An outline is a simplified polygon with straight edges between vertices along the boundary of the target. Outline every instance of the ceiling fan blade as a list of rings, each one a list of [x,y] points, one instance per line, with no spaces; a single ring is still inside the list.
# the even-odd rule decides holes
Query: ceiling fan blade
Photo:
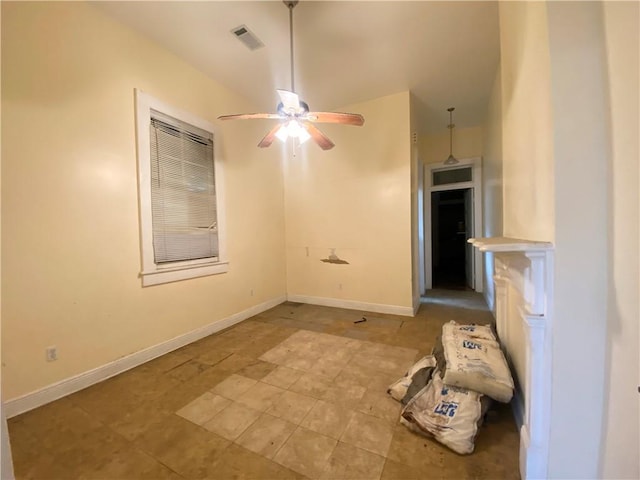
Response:
[[[284,128],[282,124],[278,124],[269,131],[265,136],[258,144],[257,146],[261,148],[266,148],[270,146],[273,142],[276,136],[276,134],[280,128]]]
[[[296,93],[285,90],[278,89],[277,92],[279,96],[285,111],[293,113],[300,113],[301,107],[299,97]]]
[[[359,114],[334,112],[309,112],[304,118],[309,121],[323,123],[334,123],[357,126],[362,126],[364,123],[364,117]]]
[[[335,146],[333,142],[316,127],[314,125],[304,122],[306,123],[302,123],[303,126],[311,136],[312,139],[324,150],[329,150]]]
[[[248,119],[279,119],[283,118],[278,114],[264,113],[251,113],[247,114],[243,114],[223,115],[218,117],[219,120]]]

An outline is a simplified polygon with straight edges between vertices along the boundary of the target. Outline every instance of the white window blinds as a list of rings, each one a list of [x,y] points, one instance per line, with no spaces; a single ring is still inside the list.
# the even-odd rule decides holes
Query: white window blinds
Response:
[[[218,256],[218,238],[213,149],[213,134],[151,109],[150,139],[151,169],[152,218],[154,258],[156,264],[180,261],[210,258],[215,261]]]

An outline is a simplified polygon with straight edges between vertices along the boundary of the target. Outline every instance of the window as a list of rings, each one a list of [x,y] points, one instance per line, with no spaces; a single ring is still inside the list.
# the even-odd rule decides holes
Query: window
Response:
[[[214,129],[210,123],[164,104],[158,100],[140,91],[136,92],[139,188],[142,254],[142,284],[146,286],[227,272],[222,173],[222,166],[216,153]]]
[[[459,183],[472,181],[472,167],[465,167],[463,168],[458,168],[442,170],[434,170],[432,174],[432,185],[435,186],[455,183]]]

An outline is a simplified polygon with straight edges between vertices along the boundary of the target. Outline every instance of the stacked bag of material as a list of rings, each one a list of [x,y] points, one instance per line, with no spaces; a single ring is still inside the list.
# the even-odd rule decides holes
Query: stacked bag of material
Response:
[[[400,379],[389,387],[388,394],[405,405],[400,421],[413,431],[432,437],[459,454],[469,454],[473,452],[475,438],[479,427],[492,400],[508,403],[512,398],[514,386],[510,371],[491,326],[461,325],[452,320],[443,326],[442,335],[437,341],[432,354],[421,359]]]

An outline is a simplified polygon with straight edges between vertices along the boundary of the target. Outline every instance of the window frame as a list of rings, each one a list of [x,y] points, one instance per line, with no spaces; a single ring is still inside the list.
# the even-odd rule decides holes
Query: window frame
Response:
[[[171,106],[140,90],[135,88],[138,186],[141,256],[141,270],[140,275],[143,287],[217,274],[226,273],[229,267],[226,238],[226,214],[224,188],[224,172],[218,145],[216,129],[213,124],[194,115]],[[216,197],[218,240],[218,257],[156,264],[154,257],[152,219],[151,172],[151,156],[149,131],[153,110],[167,115],[211,133],[213,135],[214,177]]]

